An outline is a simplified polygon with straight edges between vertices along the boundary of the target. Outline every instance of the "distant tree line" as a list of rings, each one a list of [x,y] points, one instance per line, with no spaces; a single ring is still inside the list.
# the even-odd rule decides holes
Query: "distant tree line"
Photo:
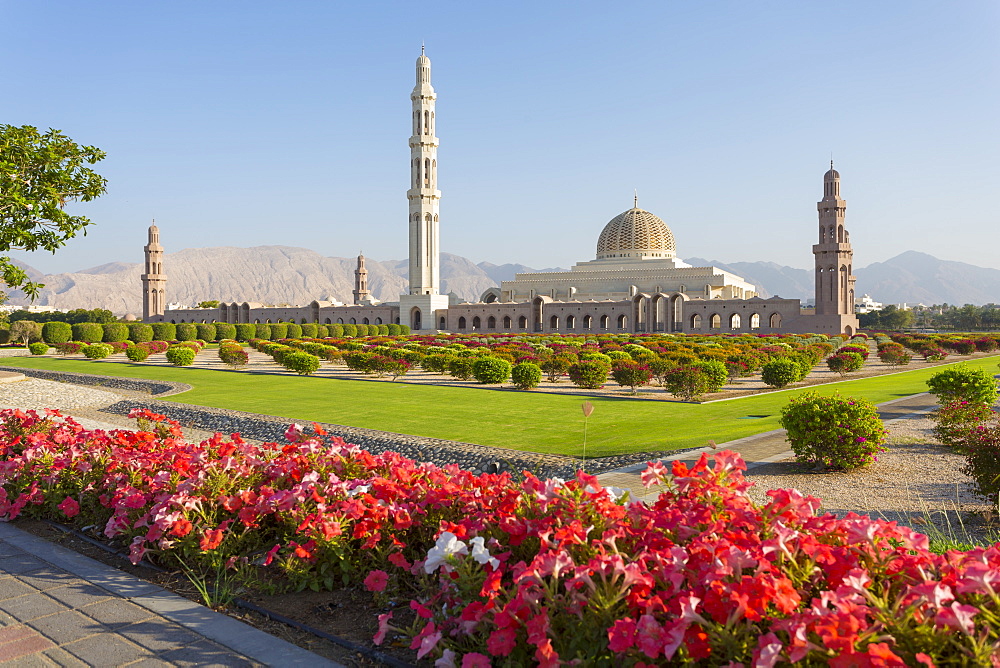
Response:
[[[910,310],[902,310],[893,305],[888,306],[879,311],[858,315],[859,323],[862,328],[900,331],[906,329],[913,328],[963,331],[1000,329],[1000,305],[992,303],[980,306],[969,304],[961,306],[945,304],[917,307]]]

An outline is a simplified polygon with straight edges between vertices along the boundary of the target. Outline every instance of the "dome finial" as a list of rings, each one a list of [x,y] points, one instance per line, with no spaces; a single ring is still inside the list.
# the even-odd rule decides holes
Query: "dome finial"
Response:
[[[637,189],[634,189],[634,208],[638,208],[637,203]]]
[[[423,40],[422,39],[421,51],[421,55],[425,55],[425,44]]]

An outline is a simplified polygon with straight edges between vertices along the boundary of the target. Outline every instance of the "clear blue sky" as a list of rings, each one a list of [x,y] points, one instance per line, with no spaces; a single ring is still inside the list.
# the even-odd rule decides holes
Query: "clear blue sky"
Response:
[[[832,154],[842,175],[857,268],[911,249],[996,268],[1000,236],[997,176],[1000,136],[1000,6],[995,0],[922,1],[648,2],[182,2],[0,0],[3,76],[0,122],[51,127],[109,152],[99,168],[109,181],[108,193],[97,202],[73,207],[96,222],[89,233],[55,254],[14,255],[45,272],[72,271],[112,261],[140,262],[146,227],[155,215],[168,253],[187,247],[281,245],[308,246],[327,256],[365,255],[380,260],[405,258],[410,102],[415,60],[425,40],[437,91],[442,250],[480,261],[563,267],[593,258],[597,238],[606,221],[631,206],[634,187],[642,205],[672,227],[681,257],[699,256],[722,261],[763,260],[810,268],[822,175]]]

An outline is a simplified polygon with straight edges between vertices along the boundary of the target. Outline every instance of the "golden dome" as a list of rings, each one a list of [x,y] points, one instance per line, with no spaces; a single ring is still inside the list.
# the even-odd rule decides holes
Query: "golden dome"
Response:
[[[607,223],[600,236],[597,248],[597,259],[622,256],[633,257],[653,256],[658,257],[676,257],[676,248],[674,238],[670,229],[662,219],[647,211],[635,207],[620,214]]]

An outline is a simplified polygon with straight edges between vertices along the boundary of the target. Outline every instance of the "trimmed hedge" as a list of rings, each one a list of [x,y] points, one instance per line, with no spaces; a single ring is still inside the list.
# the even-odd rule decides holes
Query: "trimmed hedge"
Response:
[[[303,333],[302,326],[293,322],[287,324],[287,328],[285,338],[299,339],[303,337]]]
[[[378,335],[385,336],[389,335],[389,325],[381,324],[377,326],[378,330]]]
[[[72,340],[72,327],[69,323],[63,322],[48,322],[43,325],[42,332],[43,341],[49,344],[56,344],[65,343]]]
[[[390,336],[398,336],[401,332],[400,325],[394,324],[390,324],[386,326],[387,328],[387,334]]]
[[[196,354],[194,350],[186,346],[177,345],[170,348],[166,351],[166,357],[168,361],[177,366],[183,366],[190,365],[194,361]]]
[[[274,341],[286,338],[288,337],[288,323],[274,323],[270,325],[270,340]]]
[[[32,356],[33,355],[42,355],[46,354],[49,349],[49,344],[42,342],[37,342],[29,344],[28,348]]]
[[[127,340],[129,332],[128,326],[124,323],[116,322],[111,323],[105,323],[103,326],[103,342],[107,343],[116,342],[123,342]]]
[[[352,338],[358,336],[358,330],[357,325],[351,324],[346,324],[342,326],[343,328],[343,336]]]
[[[308,375],[319,369],[320,365],[319,358],[314,355],[300,351],[292,351],[283,355],[281,362],[283,366],[301,375]]]
[[[330,336],[329,331],[329,327],[326,325],[317,325],[317,329],[316,338],[325,338]]]
[[[97,323],[77,323],[72,325],[73,340],[89,343],[100,343],[103,339],[104,333],[103,326]]]
[[[540,382],[542,375],[541,368],[536,364],[529,362],[523,362],[514,366],[511,371],[511,378],[513,383],[518,389],[527,390],[537,387]]]
[[[270,340],[271,336],[271,325],[268,323],[259,323],[254,325],[255,327],[255,338],[263,340]]]
[[[151,324],[152,330],[152,334],[151,338],[145,339],[142,342],[157,340],[169,341],[177,339],[177,326],[173,323],[160,322]],[[136,343],[141,342],[134,338],[131,339]]]
[[[257,332],[257,325],[250,323],[240,323],[235,325],[235,332],[233,338],[241,342],[247,342],[258,337]]]
[[[216,324],[210,323],[198,323],[195,325],[197,336],[194,338],[203,340],[207,342],[216,340],[217,334]]]
[[[400,329],[400,334],[403,335],[409,335],[411,332],[410,327],[407,325],[399,325]]]
[[[500,384],[506,382],[510,376],[512,365],[506,360],[494,357],[484,357],[473,362],[472,369],[473,376],[480,384]]]
[[[301,334],[299,335],[303,338],[318,338],[318,325],[314,323],[305,323],[300,326]]]
[[[328,336],[335,338],[339,338],[344,336],[344,326],[341,324],[332,324],[327,327],[329,331]]]
[[[147,359],[150,353],[150,348],[144,343],[138,343],[128,347],[125,352],[126,356],[130,361],[137,362],[141,362]]]
[[[153,340],[154,332],[152,325],[143,323],[130,323],[127,325],[129,332],[128,341],[135,343],[146,343]]]
[[[178,341],[193,341],[198,338],[197,335],[197,328],[195,324],[191,323],[180,323],[176,325],[176,334],[174,339]]]
[[[236,335],[236,327],[234,324],[226,323],[215,323],[216,331],[216,336],[217,340],[231,339],[235,339]]]

